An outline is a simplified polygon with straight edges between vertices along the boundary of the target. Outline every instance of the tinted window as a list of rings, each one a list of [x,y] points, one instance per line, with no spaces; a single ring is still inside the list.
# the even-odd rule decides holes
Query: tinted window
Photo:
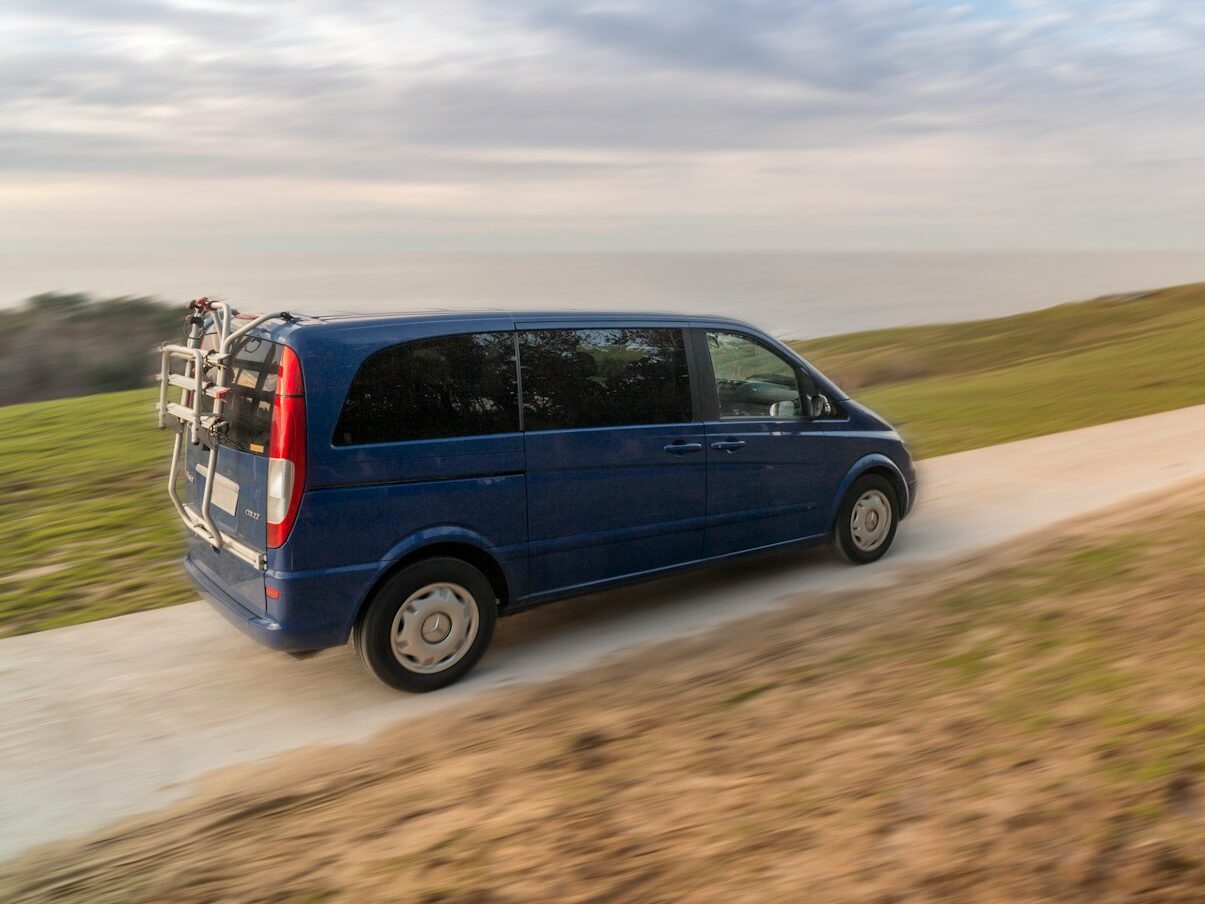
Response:
[[[798,378],[795,368],[788,362],[757,342],[735,333],[708,331],[706,337],[714,373],[721,417],[788,417],[802,414]]]
[[[225,396],[220,434],[220,444],[245,452],[266,456],[270,437],[273,403],[277,385],[281,346],[268,340],[252,337],[243,339],[234,346],[231,359],[232,370],[229,376],[229,390]],[[216,346],[211,333],[202,344],[205,349],[212,349]],[[207,412],[212,412],[213,400],[206,396],[202,408]],[[217,370],[212,368],[205,373],[208,380],[213,381],[217,379]],[[173,362],[173,370],[179,373],[184,369]]]
[[[335,445],[377,443],[518,431],[518,408],[513,334],[508,332],[456,335],[412,342],[378,351],[365,361],[353,381],[336,428]]]
[[[674,329],[636,328],[540,330],[520,334],[525,429],[532,430],[682,422],[692,420],[690,384],[682,331]]]

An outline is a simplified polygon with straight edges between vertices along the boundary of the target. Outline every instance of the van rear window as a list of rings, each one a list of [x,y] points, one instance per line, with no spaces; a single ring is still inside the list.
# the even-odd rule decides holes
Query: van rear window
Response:
[[[455,335],[414,341],[380,350],[367,358],[353,380],[332,440],[338,446],[483,435],[518,431],[519,419],[514,337],[510,331]]]
[[[231,359],[232,373],[222,417],[228,425],[220,440],[223,445],[256,455],[267,455],[271,431],[273,399],[276,392],[281,349],[279,344],[255,337],[249,337],[237,344]]]

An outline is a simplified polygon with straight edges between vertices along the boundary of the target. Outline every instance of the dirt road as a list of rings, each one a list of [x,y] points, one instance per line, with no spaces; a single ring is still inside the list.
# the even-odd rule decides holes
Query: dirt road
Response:
[[[903,525],[895,552],[875,567],[856,569],[832,563],[822,551],[788,554],[575,600],[504,621],[493,649],[471,679],[442,693],[420,697],[399,696],[369,681],[347,648],[301,662],[264,652],[237,634],[203,604],[193,604],[2,641],[0,651],[0,858],[39,842],[79,833],[184,796],[192,780],[204,772],[311,744],[360,740],[391,724],[434,714],[502,686],[547,679],[614,655],[771,607],[786,594],[840,591],[872,592],[907,570],[997,544],[1059,520],[1092,518],[1095,511],[1205,473],[1205,406],[933,459],[922,464],[920,509]],[[651,645],[649,669],[659,667]]]

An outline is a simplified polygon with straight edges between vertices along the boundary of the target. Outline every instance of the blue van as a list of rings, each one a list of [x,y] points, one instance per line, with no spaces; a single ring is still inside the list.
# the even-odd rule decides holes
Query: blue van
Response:
[[[849,397],[790,348],[746,323],[720,317],[584,312],[436,312],[321,316],[245,315],[202,299],[190,308],[186,343],[164,346],[159,420],[176,428],[169,490],[191,535],[184,567],[201,593],[234,624],[270,648],[301,654],[345,643],[350,636],[368,671],[394,688],[422,692],[454,683],[474,666],[490,642],[497,617],[551,600],[737,556],[827,540],[850,563],[872,563],[886,552],[913,502],[917,480],[908,450],[891,426]]]

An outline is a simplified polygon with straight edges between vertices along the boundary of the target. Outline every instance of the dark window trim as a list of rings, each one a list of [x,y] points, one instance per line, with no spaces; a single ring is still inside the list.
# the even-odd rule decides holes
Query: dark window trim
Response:
[[[513,358],[516,375],[516,389],[518,408],[518,433],[526,433],[524,421],[524,403],[523,380],[519,334],[519,330],[516,328],[511,331],[512,337]]]
[[[692,359],[695,381],[699,385],[697,390],[700,400],[699,419],[703,421],[719,421],[719,403],[716,388],[714,371],[707,345],[706,334],[707,328],[692,328],[687,331],[691,334],[693,350]]]
[[[699,423],[705,419],[705,403],[701,389],[702,385],[699,379],[697,341],[697,337],[694,330],[688,327],[676,327],[682,333],[683,337],[687,367],[690,382],[691,400],[691,423]]]

